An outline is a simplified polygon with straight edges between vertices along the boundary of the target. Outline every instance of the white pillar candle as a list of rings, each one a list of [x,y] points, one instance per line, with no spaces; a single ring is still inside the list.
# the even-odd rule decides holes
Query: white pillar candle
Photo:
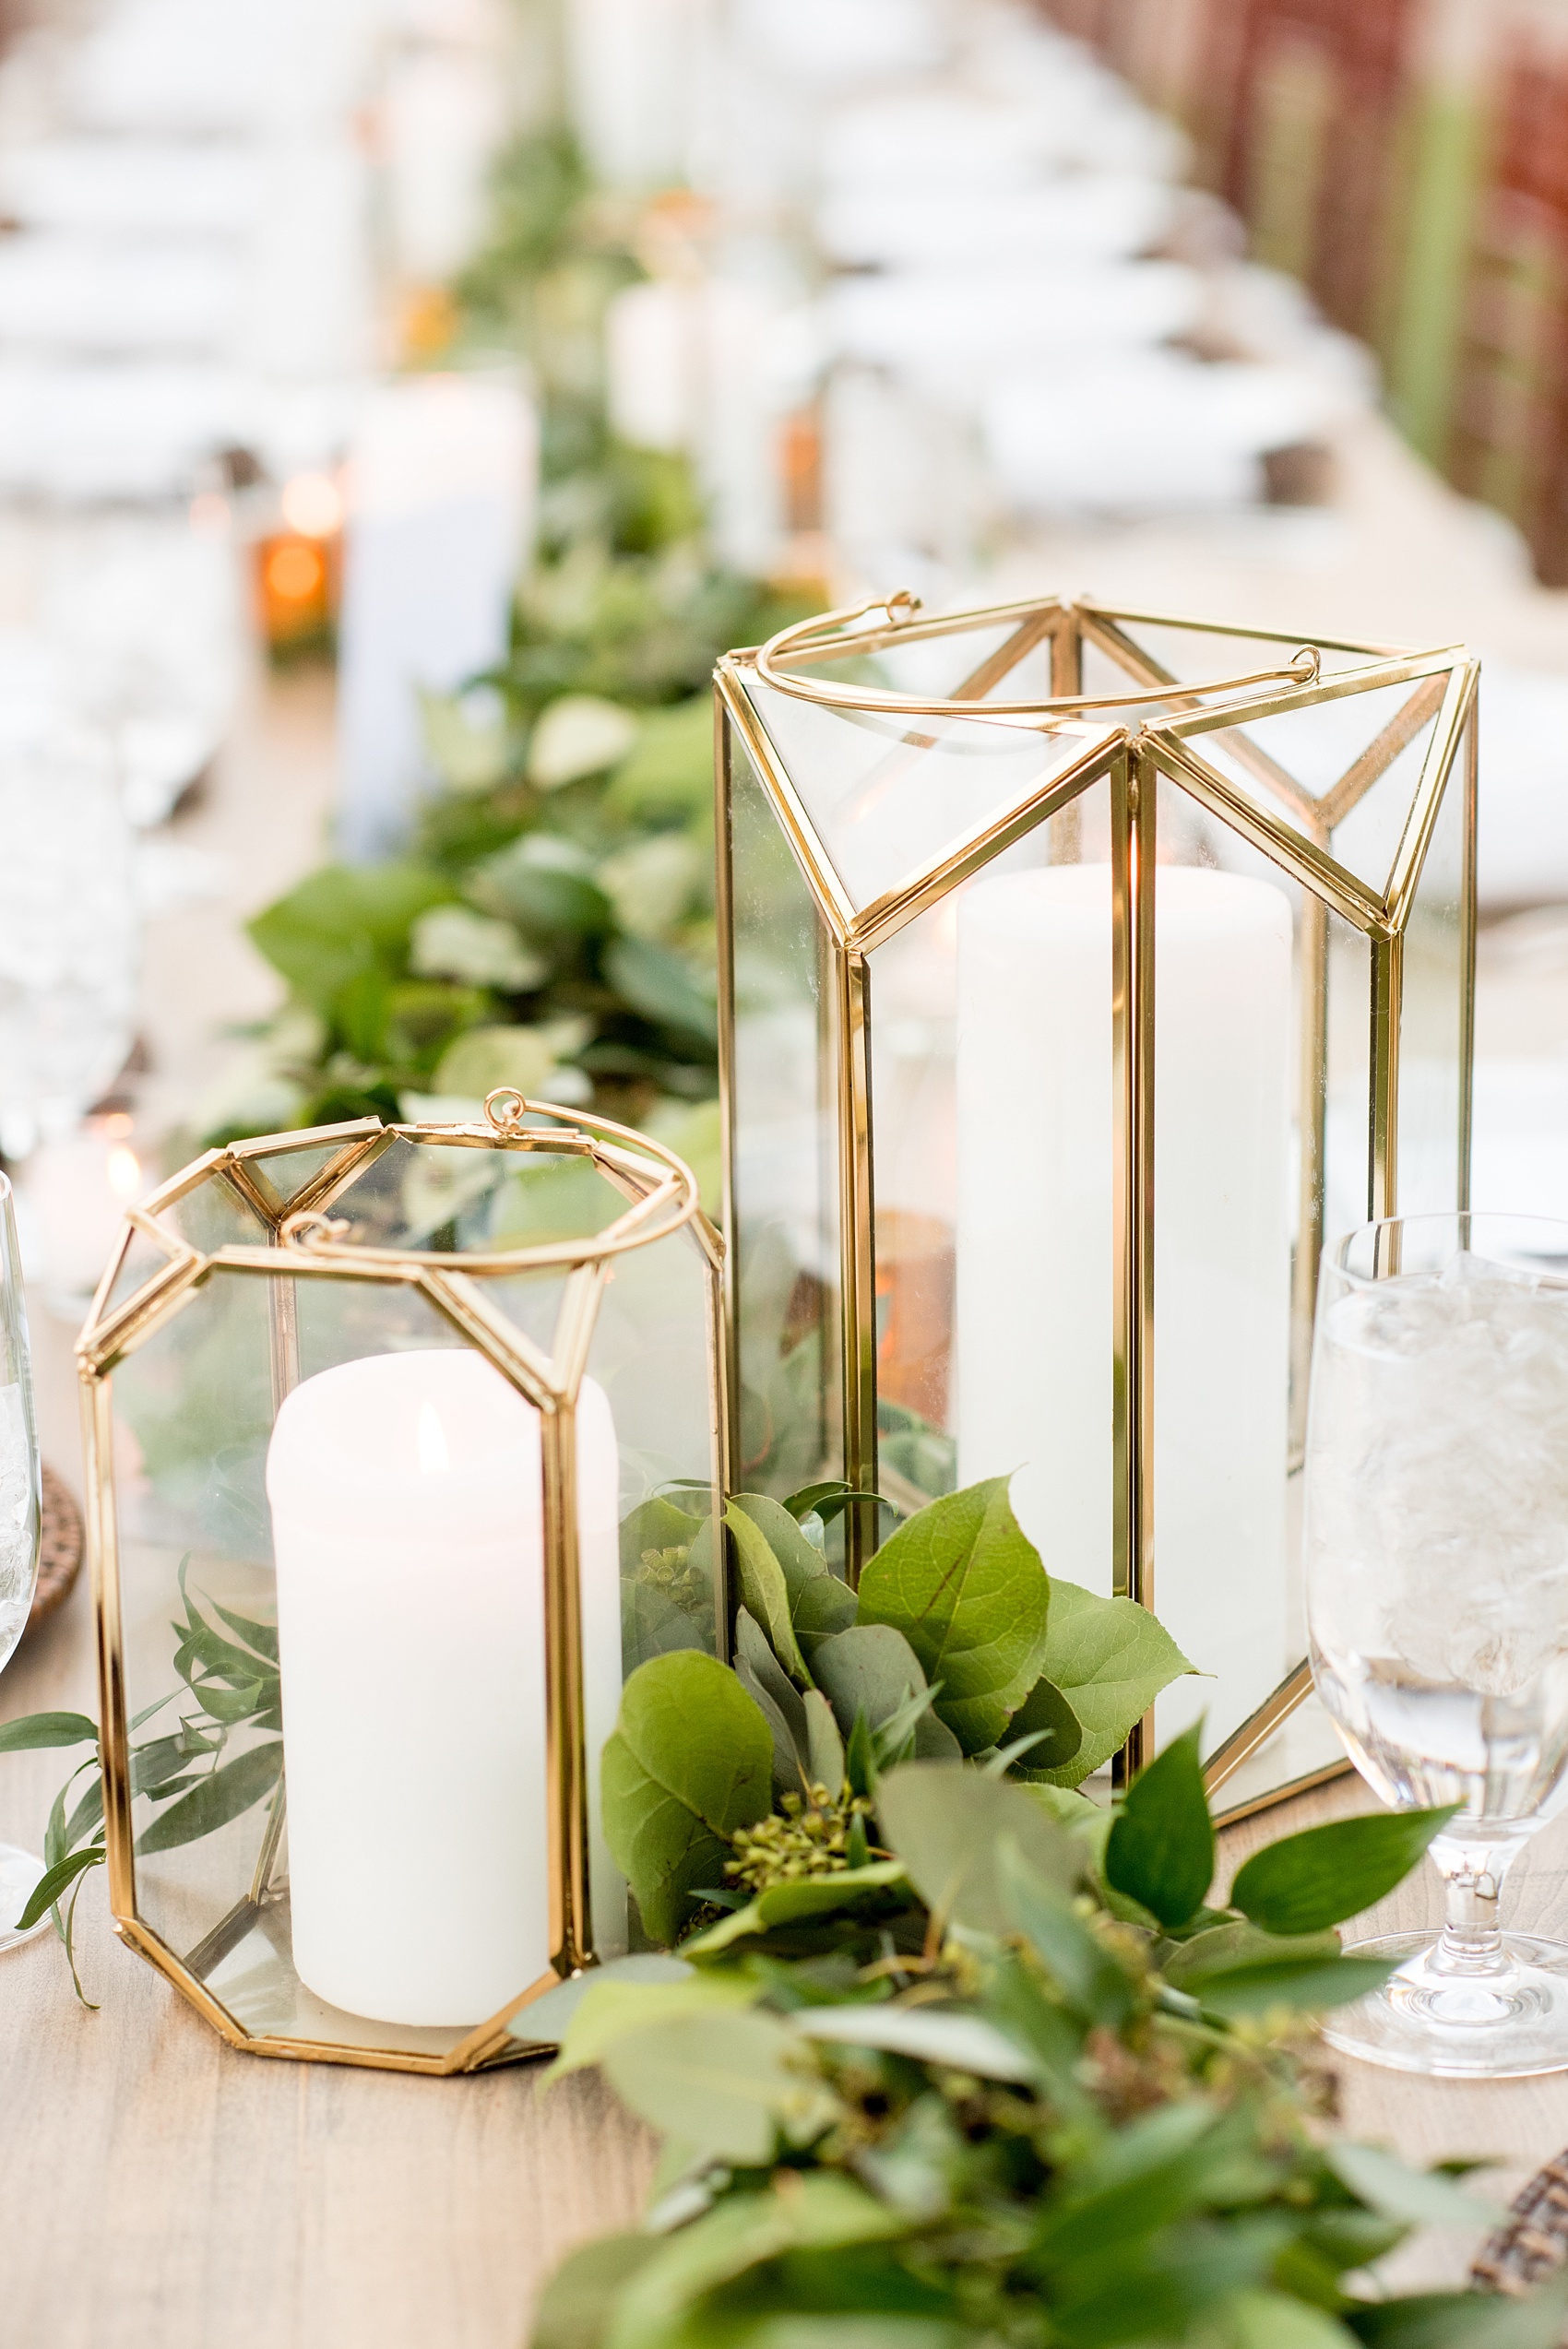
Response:
[[[280,1406],[267,1462],[276,1560],[294,1963],[303,1983],[330,2005],[380,2021],[422,2026],[470,2026],[500,2009],[543,1972],[549,1958],[541,1451],[540,1414],[480,1356],[463,1349],[431,1349],[360,1358],[305,1379]],[[614,1723],[621,1686],[616,1441],[607,1397],[585,1379],[577,1408],[578,1502],[595,1920],[600,1952],[625,1945],[625,1891],[597,1835],[599,1757]]]
[[[1211,1750],[1274,1687],[1287,1667],[1285,1513],[1290,1249],[1288,1202],[1292,926],[1287,896],[1261,881],[1168,865],[1156,881],[1155,1610],[1207,1680],[1182,1680],[1159,1703],[1161,1739],[1206,1710]],[[1103,864],[1010,873],[978,882],[961,900],[958,934],[957,1419],[960,1481],[1013,1472],[1017,1516],[1052,1572],[1108,1595],[1112,1554],[1112,1122],[1111,874]]]

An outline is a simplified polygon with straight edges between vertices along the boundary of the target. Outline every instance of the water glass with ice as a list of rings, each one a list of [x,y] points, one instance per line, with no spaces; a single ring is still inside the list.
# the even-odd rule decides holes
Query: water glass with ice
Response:
[[[1499,1926],[1499,1896],[1512,1863],[1568,1793],[1568,1222],[1463,1213],[1368,1225],[1325,1252],[1318,1303],[1305,1474],[1305,1575],[1313,1680],[1359,1772],[1391,1808],[1458,1807],[1429,1854],[1445,1880],[1446,1920],[1442,1931],[1385,1937],[1360,1946],[1394,1967],[1384,1988],[1329,2018],[1325,2035],[1343,2050],[1396,2068],[1446,2076],[1506,2078],[1568,2067],[1568,1947]]]

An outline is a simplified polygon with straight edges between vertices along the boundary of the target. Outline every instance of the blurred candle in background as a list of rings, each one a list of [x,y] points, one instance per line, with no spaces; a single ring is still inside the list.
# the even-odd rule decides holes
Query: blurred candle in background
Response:
[[[505,658],[513,595],[531,536],[538,469],[537,422],[520,386],[495,378],[441,374],[403,379],[379,389],[367,400],[350,452],[339,647],[340,846],[352,860],[368,860],[395,848],[407,833],[424,771],[418,697],[421,689],[447,693]]]
[[[1206,1710],[1211,1749],[1276,1686],[1287,1667],[1285,1509],[1290,1245],[1288,1197],[1291,1037],[1291,911],[1285,893],[1258,881],[1173,865],[1158,868],[1156,913],[1155,1609],[1206,1680],[1181,1682],[1158,1711],[1162,1739]],[[1006,874],[978,882],[961,899],[958,931],[957,1416],[960,1482],[1010,1472],[1016,1512],[1051,1572],[1109,1595],[1112,1555],[1112,1198],[1111,909],[1110,866],[1087,864]]]
[[[550,1959],[540,1415],[479,1356],[456,1347],[383,1355],[345,1363],[303,1381],[280,1406],[266,1469],[276,1558],[294,1963],[303,1981],[331,2006],[386,2022],[447,2028],[481,2023],[542,1974]],[[585,1379],[577,1408],[577,1482],[595,1940],[602,1955],[625,1948],[625,1892],[598,1834],[600,1754],[615,1720],[621,1687],[616,1437],[604,1392]]]

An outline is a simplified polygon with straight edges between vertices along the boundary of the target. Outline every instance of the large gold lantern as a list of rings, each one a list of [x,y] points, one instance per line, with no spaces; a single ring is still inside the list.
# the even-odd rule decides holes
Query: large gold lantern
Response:
[[[723,1398],[719,1241],[682,1161],[639,1133],[501,1093],[476,1124],[384,1126],[374,1120],[247,1141],[208,1153],[131,1211],[78,1344],[99,1635],[108,1874],[115,1928],[235,2045],[254,2051],[447,2074],[528,2052],[530,2002],[628,1941],[626,1888],[598,1833],[597,1774],[624,1679],[646,1655],[680,1645],[724,1652],[726,1610],[719,1524]]]
[[[1467,1204],[1473,986],[1476,663],[1456,647],[1420,653],[1044,599],[927,618],[900,598],[804,623],[719,664],[717,791],[732,1480],[769,1491],[839,1476],[907,1509],[979,1477],[1012,1474],[1014,1505],[1053,1574],[1153,1606],[1202,1673],[1166,1692],[1132,1742],[1133,1762],[1204,1713],[1209,1782],[1232,1814],[1346,1765],[1310,1691],[1300,1584],[1297,1516],[1311,1328],[1323,1238],[1372,1217]],[[877,1512],[861,1507],[845,1521],[848,1575],[877,1537]]]

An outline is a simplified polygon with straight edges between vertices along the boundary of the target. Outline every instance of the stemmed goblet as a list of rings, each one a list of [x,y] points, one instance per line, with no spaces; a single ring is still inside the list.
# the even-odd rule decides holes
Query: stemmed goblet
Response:
[[[1324,2035],[1341,2050],[1397,2069],[1447,2076],[1507,2078],[1568,2067],[1568,1946],[1499,1928],[1499,1898],[1509,1867],[1562,1799],[1568,1754],[1568,1222],[1460,1213],[1367,1225],[1325,1252],[1318,1300],[1305,1473],[1305,1580],[1313,1680],[1359,1772],[1391,1808],[1457,1805],[1456,1815],[1429,1847],[1447,1890],[1443,1930],[1389,1936],[1357,1946],[1394,1966],[1384,1987],[1329,2018]]]

